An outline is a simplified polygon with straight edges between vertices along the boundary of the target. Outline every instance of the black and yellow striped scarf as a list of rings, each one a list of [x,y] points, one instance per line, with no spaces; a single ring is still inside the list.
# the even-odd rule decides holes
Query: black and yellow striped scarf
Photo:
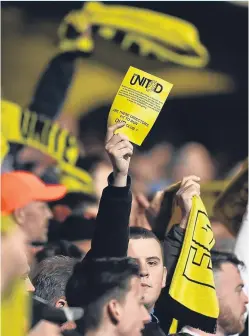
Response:
[[[89,194],[94,194],[93,182],[92,178],[88,172],[78,166],[79,157],[79,148],[77,143],[77,139],[66,130],[59,127],[57,123],[34,112],[32,112],[27,109],[23,109],[18,105],[8,101],[4,100],[1,103],[1,129],[5,142],[21,144],[37,149],[55,159],[57,162],[58,167],[61,171],[61,183],[62,183],[69,187],[70,191],[79,191]],[[5,156],[8,149],[5,145]]]
[[[209,55],[207,50],[200,41],[198,30],[194,25],[184,20],[175,17],[150,10],[137,8],[123,5],[106,5],[100,2],[87,2],[82,9],[70,12],[64,19],[58,31],[60,41],[59,46],[61,52],[72,52],[79,51],[87,55],[94,53],[95,43],[95,36],[98,35],[105,39],[117,43],[122,50],[134,52],[140,56],[158,60],[162,62],[171,62],[190,67],[202,68],[209,62]]]

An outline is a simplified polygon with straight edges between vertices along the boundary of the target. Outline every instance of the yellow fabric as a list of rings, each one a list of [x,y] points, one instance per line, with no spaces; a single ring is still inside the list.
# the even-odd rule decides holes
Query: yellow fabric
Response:
[[[26,336],[27,334],[29,319],[28,320],[29,312],[29,297],[25,287],[25,283],[23,279],[17,279],[13,284],[9,289],[9,290],[2,294],[1,305],[1,336]]]
[[[99,35],[103,38],[109,40],[115,39],[117,31],[121,31],[125,34],[120,45],[123,50],[128,50],[135,42],[139,47],[139,56],[146,56],[153,54],[159,61],[170,61],[174,63],[192,67],[203,67],[208,63],[209,57],[207,49],[200,43],[198,31],[196,27],[187,21],[168,15],[156,12],[146,9],[142,9],[120,5],[106,5],[99,2],[87,2],[82,9],[70,12],[64,19],[58,30],[60,41],[60,49],[62,52],[79,50],[83,52],[90,53],[94,50],[94,42],[91,32],[91,27],[97,27]],[[75,38],[68,38],[67,33],[69,25],[73,27],[79,35]],[[193,54],[189,53],[191,50]]]
[[[173,277],[169,293],[171,297],[182,305],[191,310],[200,314],[213,318],[217,318],[219,314],[219,308],[215,288],[210,255],[210,251],[214,244],[215,243],[211,226],[204,206],[200,197],[194,196],[192,207],[187,227],[181,252]]]
[[[178,321],[175,319],[173,319],[173,320],[170,327],[169,334],[176,334],[177,332],[178,325]]]
[[[24,279],[17,279],[13,281],[4,293],[1,293],[1,336],[26,336],[29,325],[29,296],[27,292],[25,287],[25,283]],[[10,233],[13,228],[15,224],[10,216],[1,216],[1,233],[6,234]]]
[[[82,187],[82,183],[78,178],[71,175],[65,174],[61,174],[60,179],[60,183],[66,186],[67,190],[68,193],[73,192],[84,192],[89,193],[88,190],[85,185],[83,186]],[[91,188],[90,191],[91,193]]]
[[[9,150],[9,146],[8,142],[4,136],[3,135],[1,131],[0,130],[1,142],[1,149],[0,164],[3,161]]]
[[[19,105],[3,100],[1,105],[2,119],[2,132],[5,138],[10,142],[12,142],[26,145],[39,150],[44,153],[52,157],[56,160],[61,171],[78,179],[79,183],[81,183],[81,191],[86,193],[93,194],[93,181],[91,176],[84,170],[76,166],[77,161],[79,157],[79,148],[77,143],[77,139],[66,130],[61,128],[58,124],[35,113],[28,110],[22,110]]]

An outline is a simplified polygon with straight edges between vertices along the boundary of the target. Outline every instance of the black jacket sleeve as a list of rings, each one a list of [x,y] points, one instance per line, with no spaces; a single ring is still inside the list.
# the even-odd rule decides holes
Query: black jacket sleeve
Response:
[[[161,327],[166,335],[168,334],[172,321],[173,317],[171,312],[170,305],[169,289],[175,269],[181,250],[184,238],[185,230],[178,225],[174,225],[166,236],[163,243],[163,247],[164,255],[165,265],[167,269],[167,276],[166,287],[162,291],[156,305],[155,310],[156,315],[159,319]]]
[[[167,271],[167,281],[166,288],[170,285],[179,256],[180,254],[185,232],[185,229],[183,229],[178,225],[174,225],[166,236],[163,243],[163,247],[165,264]]]
[[[130,191],[131,180],[128,175],[127,187],[115,187],[112,185],[113,179],[113,174],[111,174],[108,179],[108,186],[103,191],[99,207],[99,209],[96,221],[96,227],[90,250],[85,258],[119,257],[123,257],[127,256],[128,243],[129,239],[129,219],[131,210],[132,198],[131,189]]]

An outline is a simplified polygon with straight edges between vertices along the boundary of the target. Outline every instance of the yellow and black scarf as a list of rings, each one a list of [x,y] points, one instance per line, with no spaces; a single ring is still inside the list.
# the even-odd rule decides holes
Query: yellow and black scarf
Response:
[[[105,39],[118,43],[121,49],[134,52],[140,56],[158,60],[164,62],[171,62],[191,67],[203,67],[208,63],[209,57],[207,49],[201,44],[197,28],[192,24],[184,20],[175,17],[150,10],[121,5],[106,5],[100,2],[87,2],[82,9],[70,12],[64,19],[58,31],[60,41],[59,45],[61,52],[72,52],[79,51],[88,55],[94,52],[95,45],[94,38],[96,34]]]
[[[186,230],[180,255],[175,269],[169,289],[169,293],[167,301],[168,310],[172,318],[172,323],[169,332],[174,334],[177,330],[179,321],[183,325],[189,325],[209,333],[215,333],[217,319],[219,312],[219,307],[215,289],[210,252],[215,243],[211,226],[206,209],[201,198],[194,196],[193,203]],[[181,216],[181,211],[174,203],[175,194],[180,187],[180,181],[166,189],[161,206],[161,210],[158,216],[154,232],[160,240],[164,240],[165,235],[174,224],[179,223]],[[219,190],[226,182],[215,185]]]
[[[79,148],[77,143],[77,139],[66,130],[61,128],[56,122],[28,110],[22,109],[18,105],[8,101],[4,100],[1,103],[1,125],[3,138],[10,143],[22,144],[39,150],[55,159],[61,172],[61,183],[70,186],[71,191],[80,191],[90,195],[94,193],[92,178],[88,172],[78,166],[79,154]]]

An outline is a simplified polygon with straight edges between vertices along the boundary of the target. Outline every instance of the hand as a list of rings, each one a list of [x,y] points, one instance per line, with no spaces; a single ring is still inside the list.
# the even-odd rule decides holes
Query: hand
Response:
[[[189,216],[192,206],[192,200],[193,196],[200,196],[200,183],[199,185],[200,178],[196,176],[192,175],[194,176],[190,176],[183,178],[180,188],[176,194],[176,200],[177,204],[180,208],[182,213],[182,219],[180,225],[181,227],[185,229],[186,228]]]
[[[60,329],[57,325],[54,324],[47,321],[41,321],[29,332],[28,336],[61,336]]]
[[[113,168],[115,182],[114,180],[114,186],[118,186],[122,187],[127,185],[127,178],[130,162],[131,157],[133,153],[133,145],[129,142],[128,137],[122,134],[114,134],[115,131],[126,124],[122,122],[109,127],[107,133],[105,149],[111,161]]]

